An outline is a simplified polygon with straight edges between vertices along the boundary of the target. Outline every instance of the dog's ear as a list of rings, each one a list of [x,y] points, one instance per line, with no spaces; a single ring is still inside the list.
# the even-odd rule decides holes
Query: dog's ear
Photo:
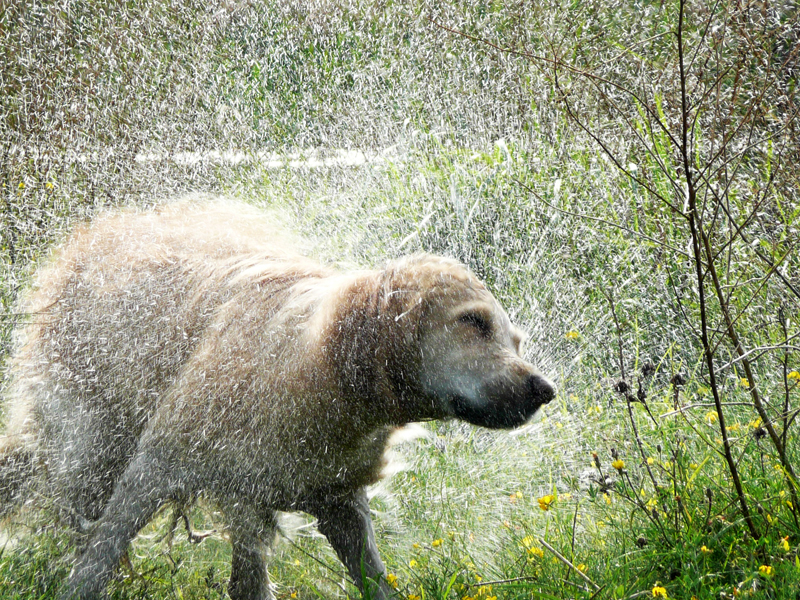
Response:
[[[390,264],[385,270],[359,273],[343,289],[329,323],[326,342],[329,363],[335,370],[341,395],[367,400],[383,411],[395,425],[430,416],[420,415],[410,398],[417,395],[420,359],[419,342],[420,321],[423,317],[424,305],[419,282],[407,281],[407,272]]]

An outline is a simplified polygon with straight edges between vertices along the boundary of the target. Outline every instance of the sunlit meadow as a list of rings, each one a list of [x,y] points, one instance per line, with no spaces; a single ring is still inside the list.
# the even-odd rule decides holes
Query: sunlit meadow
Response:
[[[427,424],[395,449],[399,471],[372,490],[375,527],[389,582],[402,599],[583,598],[797,598],[800,587],[800,514],[793,468],[800,459],[795,418],[800,410],[798,217],[796,102],[798,8],[790,3],[707,6],[652,2],[449,3],[431,9],[427,3],[160,1],[141,3],[72,1],[0,3],[0,167],[2,227],[0,254],[0,363],[10,354],[18,300],[36,267],[72,227],[103,210],[128,205],[149,206],[192,192],[238,197],[274,213],[321,261],[346,267],[379,265],[393,257],[424,250],[458,258],[479,275],[526,333],[525,355],[558,384],[558,397],[527,425],[513,432],[493,432],[454,422]],[[212,506],[200,500],[187,515],[198,544],[168,507],[138,536],[109,591],[113,598],[223,598],[231,553]],[[70,567],[73,539],[35,499],[3,520],[0,547],[0,599],[54,598]],[[277,598],[341,598],[359,595],[328,545],[305,515],[284,515],[270,570]],[[708,236],[692,236],[684,172],[698,171],[698,209]],[[718,261],[721,298],[701,305],[700,288],[716,299],[708,264]],[[711,382],[701,328],[708,320],[715,377]],[[697,124],[681,147],[682,115]],[[677,56],[677,28],[683,32],[687,58]],[[744,359],[725,332],[737,330]],[[690,85],[683,108],[677,80]],[[726,446],[742,486],[734,486]]]

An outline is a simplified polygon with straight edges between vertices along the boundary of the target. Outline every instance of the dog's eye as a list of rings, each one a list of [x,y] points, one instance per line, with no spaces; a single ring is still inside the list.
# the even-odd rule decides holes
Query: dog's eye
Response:
[[[459,322],[466,324],[478,330],[483,337],[490,337],[492,332],[491,325],[488,319],[483,315],[479,313],[470,312],[464,314],[459,317]]]

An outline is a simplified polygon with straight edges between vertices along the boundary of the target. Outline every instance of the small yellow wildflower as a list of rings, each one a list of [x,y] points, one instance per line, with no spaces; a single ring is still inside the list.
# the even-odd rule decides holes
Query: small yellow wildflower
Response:
[[[612,467],[621,473],[625,466],[625,465],[624,461],[620,459],[617,459],[612,462]]]
[[[441,546],[444,542],[445,541],[441,538],[437,539],[432,542],[432,547],[436,548]]]
[[[748,423],[748,426],[754,429],[758,429],[762,424],[762,420],[760,417],[753,420]]]
[[[538,547],[532,547],[527,550],[530,555],[542,559],[544,555],[544,553],[542,549]]]
[[[773,568],[771,566],[765,565],[761,565],[758,569],[760,574],[763,576],[768,577],[772,576],[773,572]]]
[[[712,550],[707,547],[708,546],[703,545],[700,549],[702,553],[707,554],[709,554],[713,552]]]
[[[782,538],[779,544],[779,547],[783,550],[787,552],[790,551],[790,546],[788,540],[788,536]]]
[[[580,333],[578,331],[574,330],[570,330],[565,334],[565,338],[572,341],[576,340],[580,337]]]
[[[54,188],[54,184],[51,182],[47,182],[46,184],[46,188],[49,190],[51,190]]]
[[[301,565],[301,561],[300,563],[299,559],[295,559],[293,564],[295,565],[293,566],[299,566]]]
[[[663,463],[663,467],[666,469],[671,469],[673,465],[672,465],[671,461],[668,460]]]
[[[25,188],[25,183],[21,181],[18,186],[18,190],[19,189],[21,190]]]
[[[409,567],[413,569],[414,568],[418,566],[418,564],[416,560],[415,559],[411,559],[409,563]]]
[[[792,371],[787,374],[787,378],[790,380],[800,380],[800,372],[796,371]]]
[[[652,457],[648,457],[647,460],[647,464],[649,465],[653,465],[654,463],[654,459]]]
[[[747,378],[742,377],[741,379],[740,377],[740,385],[745,388],[749,388],[749,382]]]
[[[290,598],[294,599],[298,598],[298,596],[297,591],[292,591],[290,595]]]
[[[767,513],[766,516],[767,520],[771,525],[773,522],[773,516],[772,518],[771,514]]]
[[[606,504],[611,505],[612,502],[611,499],[610,495],[606,493],[604,493],[603,496],[606,503]]]
[[[542,549],[535,545],[536,539],[533,535],[529,535],[521,540],[522,546],[526,550],[528,554],[541,558],[545,555]]]
[[[662,598],[668,598],[667,592],[665,588],[661,586],[657,585],[652,588],[652,596],[655,598],[661,597]]]
[[[586,564],[582,563],[581,563],[577,565],[576,566],[577,570],[583,573],[585,573],[587,569],[588,568]]]
[[[708,424],[714,424],[717,420],[717,414],[714,412],[707,412],[704,418]]]
[[[420,547],[419,543],[416,543],[416,542],[412,544],[412,548],[415,549],[419,549]]]
[[[740,428],[740,424],[738,423],[736,423],[732,425],[727,427],[727,430],[730,432],[738,432]]]
[[[537,499],[541,510],[548,511],[553,503],[556,499],[556,496],[552,495],[547,495]]]
[[[697,470],[699,467],[700,466],[696,463],[690,463],[689,467],[694,470]]]
[[[392,588],[397,589],[399,584],[398,585],[398,580],[397,576],[392,573],[389,573],[386,578],[387,582]]]
[[[420,600],[420,596],[415,594],[409,594],[407,598],[409,599],[407,600]]]

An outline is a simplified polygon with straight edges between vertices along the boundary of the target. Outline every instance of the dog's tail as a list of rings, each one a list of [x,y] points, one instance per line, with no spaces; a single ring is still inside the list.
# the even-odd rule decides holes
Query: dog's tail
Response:
[[[0,435],[0,517],[4,516],[17,504],[23,500],[25,490],[36,471],[36,442],[37,434],[30,400],[25,399],[23,395],[12,390],[6,390],[11,392],[7,397],[5,416],[6,428]]]

